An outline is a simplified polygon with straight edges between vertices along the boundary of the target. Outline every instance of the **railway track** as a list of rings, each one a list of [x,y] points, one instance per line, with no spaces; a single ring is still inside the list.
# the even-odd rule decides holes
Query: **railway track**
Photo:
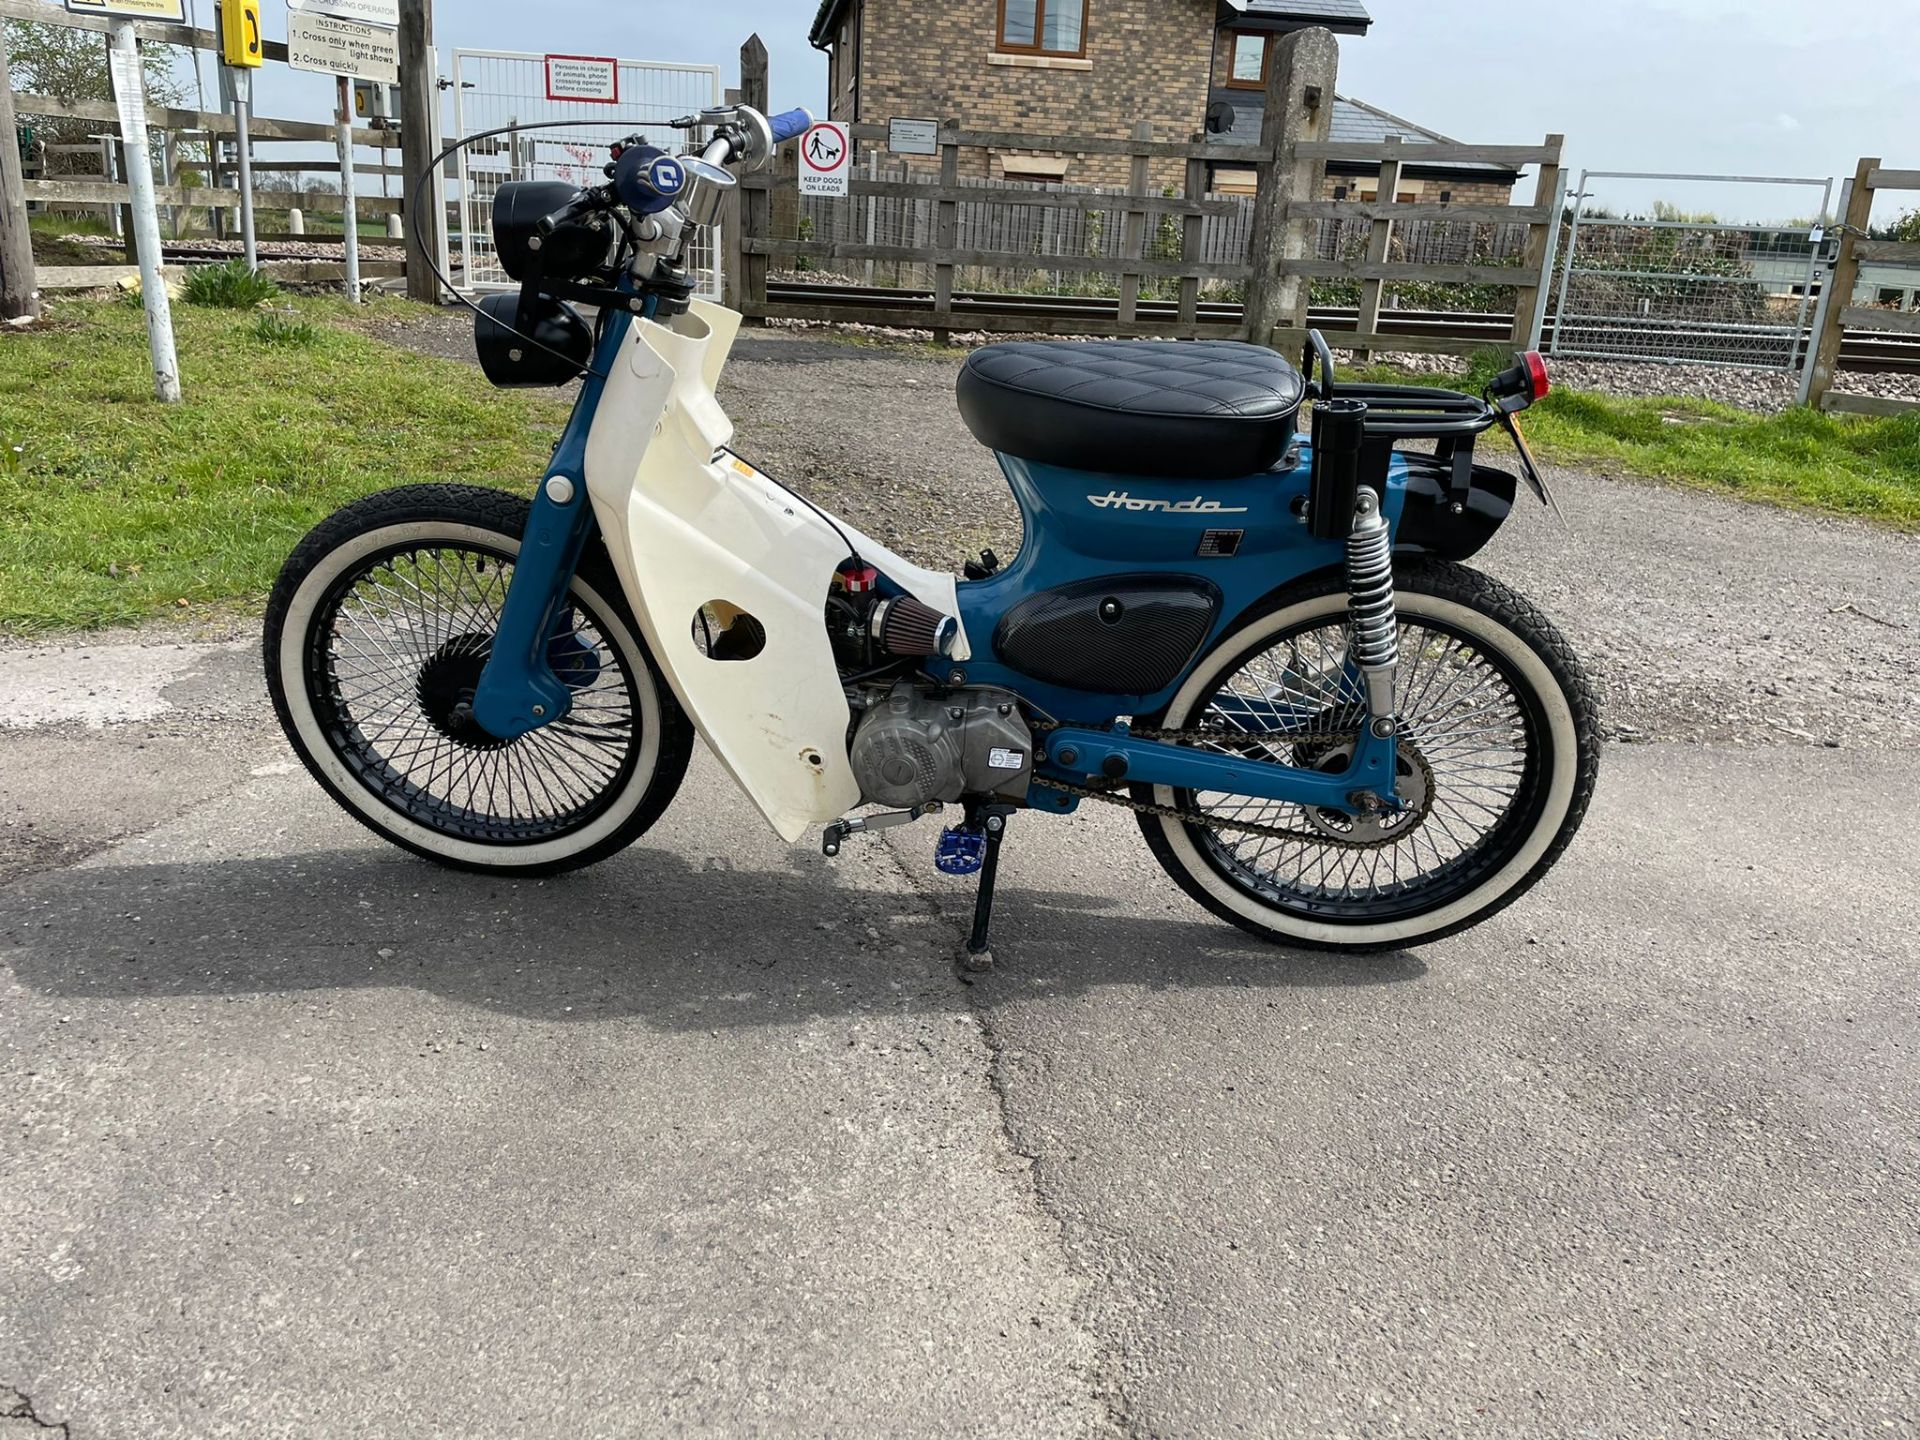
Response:
[[[1028,316],[1053,320],[1081,317],[1096,325],[1118,318],[1118,301],[1100,297],[954,292],[956,319],[967,314],[1000,318]],[[930,321],[935,299],[931,289],[920,290],[790,281],[768,281],[769,303],[801,305],[815,303],[892,312],[926,312]],[[1504,317],[1463,312],[1396,310],[1382,314],[1392,334],[1501,344],[1509,338],[1511,322]],[[1853,372],[1920,373],[1920,339],[1879,332],[1849,331],[1844,338],[1839,367]],[[1741,363],[1743,344],[1750,356],[1751,336],[1707,329],[1695,334],[1696,353],[1688,359]],[[337,247],[263,241],[258,248],[263,259],[320,260],[338,259]],[[1357,328],[1358,312],[1352,307],[1312,307],[1308,322],[1334,336]],[[1234,302],[1200,301],[1195,312],[1199,321],[1237,326],[1243,315],[1242,306]],[[234,250],[188,244],[166,244],[164,254],[168,260],[232,259]],[[1174,321],[1179,313],[1176,301],[1140,300],[1135,310],[1140,319]],[[1551,343],[1556,323],[1549,317],[1542,343]]]
[[[1117,319],[1118,300],[1081,296],[1017,295],[956,291],[952,299],[956,321],[964,329],[963,315],[1059,319],[1082,317],[1095,323]],[[932,291],[786,281],[768,281],[768,301],[777,304],[823,303],[845,308],[898,312],[927,312],[930,321],[935,299]],[[1397,335],[1501,344],[1508,339],[1512,322],[1505,317],[1458,312],[1394,310],[1381,317]],[[1843,369],[1875,372],[1920,373],[1920,339],[1863,331],[1849,331],[1839,361]],[[1698,351],[1691,359],[1740,361],[1743,345],[1751,355],[1752,335],[1706,329],[1693,336]],[[1312,307],[1308,323],[1325,330],[1332,339],[1357,327],[1358,311],[1350,307]],[[1235,325],[1244,313],[1239,303],[1201,301],[1195,310],[1198,321]],[[1142,320],[1175,320],[1179,310],[1176,302],[1140,300],[1135,311]],[[1543,341],[1550,342],[1556,325],[1550,316]]]

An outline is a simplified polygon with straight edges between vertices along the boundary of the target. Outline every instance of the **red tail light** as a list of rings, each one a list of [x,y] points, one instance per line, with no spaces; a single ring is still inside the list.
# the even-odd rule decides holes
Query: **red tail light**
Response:
[[[1551,381],[1545,361],[1538,352],[1525,352],[1522,358],[1531,392],[1530,403],[1536,403],[1545,398],[1551,389]]]

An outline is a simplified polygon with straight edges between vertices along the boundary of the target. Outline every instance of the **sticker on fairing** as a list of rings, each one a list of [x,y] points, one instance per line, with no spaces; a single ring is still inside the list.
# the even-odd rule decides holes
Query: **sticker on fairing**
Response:
[[[1024,750],[995,747],[989,751],[989,768],[997,770],[1018,770],[1024,768],[1026,761]]]

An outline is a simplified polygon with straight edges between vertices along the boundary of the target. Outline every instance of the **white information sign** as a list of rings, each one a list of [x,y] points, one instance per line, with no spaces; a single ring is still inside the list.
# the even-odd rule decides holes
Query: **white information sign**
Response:
[[[386,27],[397,27],[399,20],[399,0],[287,0],[289,10],[315,16],[326,16]]]
[[[65,0],[68,13],[108,16],[130,17],[138,19],[181,22],[185,20],[184,0]]]
[[[618,77],[619,61],[614,58],[548,54],[544,57],[547,99],[554,101],[568,101],[616,105],[619,100]]]
[[[109,71],[123,139],[131,138],[144,122],[144,68],[138,52],[109,49],[108,54]]]
[[[814,124],[801,138],[799,156],[798,188],[801,195],[846,196],[849,192],[849,176],[851,165],[851,146],[846,128],[838,122],[824,121]]]
[[[896,118],[889,120],[888,150],[892,154],[932,156],[938,154],[938,122],[932,119]]]
[[[396,84],[399,77],[396,31],[351,20],[291,11],[288,16],[288,58],[292,68]]]

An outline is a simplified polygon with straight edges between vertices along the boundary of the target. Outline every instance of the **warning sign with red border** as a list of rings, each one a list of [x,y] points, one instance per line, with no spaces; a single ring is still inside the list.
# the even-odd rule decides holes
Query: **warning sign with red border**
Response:
[[[846,127],[838,122],[822,121],[814,124],[800,139],[799,160],[799,193],[803,195],[844,196],[848,195],[852,153],[850,139]]]
[[[614,58],[548,54],[544,56],[546,95],[548,100],[606,104],[617,104],[619,100],[619,61]]]

